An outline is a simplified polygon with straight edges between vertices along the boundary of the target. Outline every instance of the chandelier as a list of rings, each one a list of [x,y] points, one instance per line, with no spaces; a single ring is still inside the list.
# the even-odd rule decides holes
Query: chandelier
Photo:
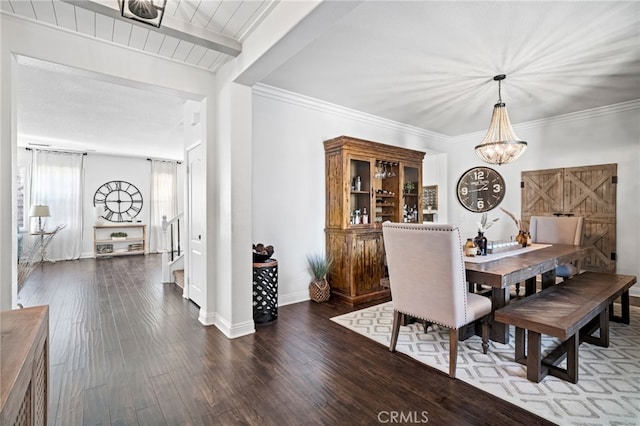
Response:
[[[493,81],[498,81],[498,102],[494,106],[493,112],[488,130],[483,140],[475,148],[476,155],[483,161],[487,163],[499,165],[509,163],[518,159],[525,150],[527,146],[527,142],[521,140],[515,133],[510,123],[506,108],[506,104],[502,102],[501,95],[501,81],[505,79],[507,75],[501,74],[493,77]]]

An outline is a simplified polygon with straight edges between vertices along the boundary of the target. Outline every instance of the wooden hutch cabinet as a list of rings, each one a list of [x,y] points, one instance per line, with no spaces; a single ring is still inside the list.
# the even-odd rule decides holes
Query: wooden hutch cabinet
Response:
[[[380,283],[386,275],[382,229],[382,221],[403,222],[422,222],[422,164],[425,153],[404,148],[343,136],[324,141],[326,184],[326,252],[334,261],[329,277],[333,296],[353,305],[389,297],[391,291]]]

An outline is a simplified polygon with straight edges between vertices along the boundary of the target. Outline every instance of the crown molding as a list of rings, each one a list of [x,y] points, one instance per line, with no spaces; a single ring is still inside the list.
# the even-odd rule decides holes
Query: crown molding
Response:
[[[366,113],[314,98],[268,85],[260,83],[253,86],[253,93],[258,96],[279,101],[306,108],[361,122],[396,131],[417,136],[423,138],[436,142],[453,142],[454,138],[438,133]]]
[[[259,96],[334,115],[421,137],[433,141],[454,143],[472,137],[485,134],[486,130],[479,131],[452,137],[435,132],[380,117],[289,91],[268,85],[257,83],[253,88],[253,93]],[[585,120],[592,118],[631,110],[640,109],[640,99],[571,113],[548,118],[513,124],[514,129],[522,130]]]
[[[613,114],[640,109],[640,99],[637,99],[629,101],[575,112],[542,119],[519,123],[512,123],[513,127],[516,131],[533,129],[538,128],[575,122],[582,121]],[[481,138],[486,132],[486,130],[470,133],[454,137],[455,141],[464,140],[471,138]]]
[[[639,99],[629,101],[585,110],[533,121],[526,122],[513,126],[523,129],[532,128],[565,123],[593,118],[632,110],[636,109],[640,109],[640,99]]]

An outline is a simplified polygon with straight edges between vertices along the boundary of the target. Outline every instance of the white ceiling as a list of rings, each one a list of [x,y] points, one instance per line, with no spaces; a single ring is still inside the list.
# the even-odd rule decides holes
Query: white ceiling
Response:
[[[431,1],[366,1],[268,77],[264,83],[375,115],[451,136],[486,130],[499,90],[492,77],[498,74],[508,75],[502,84],[502,97],[513,123],[530,121],[627,101],[640,98],[640,2],[552,2],[488,1],[477,2]]]
[[[640,99],[640,2],[588,1],[542,2],[498,1],[363,1],[350,12],[326,27],[326,31],[264,79],[262,83],[453,137],[486,129],[497,94],[497,85],[491,78],[500,72],[508,75],[502,86],[502,96],[514,124]],[[167,158],[176,158],[174,136],[179,138],[183,99],[179,96],[144,89],[132,96],[130,87],[118,88],[120,83],[32,63],[23,63],[19,79],[19,132],[35,141],[42,137],[84,144],[92,140],[99,151],[106,145],[116,147],[120,141],[135,140],[137,148],[144,150],[145,139],[155,141],[154,152],[158,153],[158,134],[173,135],[165,142]],[[234,46],[239,46],[277,2],[269,1],[168,1],[166,24],[186,31],[181,41],[145,28],[87,10],[86,3],[55,0],[2,0],[2,10],[162,56],[214,71],[234,56]],[[99,5],[118,3],[114,0]]]
[[[99,74],[94,74],[27,58],[19,58],[16,78],[18,121],[18,146],[35,148],[85,151],[167,159],[181,159],[183,150],[183,105],[187,97],[154,88],[143,88],[138,85],[126,85],[122,82]]]

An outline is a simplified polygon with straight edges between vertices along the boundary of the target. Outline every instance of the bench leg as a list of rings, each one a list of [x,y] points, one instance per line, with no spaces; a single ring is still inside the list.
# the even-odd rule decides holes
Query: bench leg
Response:
[[[621,295],[622,315],[622,322],[626,324],[630,324],[630,307],[629,294],[628,290]]]
[[[609,347],[609,322],[610,314],[609,307],[604,308],[598,316],[580,329],[580,341],[595,345],[602,347]],[[595,338],[594,333],[599,329],[599,336]]]
[[[534,382],[538,383],[547,375],[548,369],[547,367],[542,365],[541,350],[541,334],[530,330],[527,330],[527,379]]]
[[[626,324],[630,324],[629,292],[628,291],[623,292],[620,297],[621,301],[621,315],[617,316],[614,314],[613,301],[610,305],[610,321],[618,322]]]
[[[578,348],[580,345],[580,337],[578,332],[562,343],[562,346],[566,352],[567,362],[567,369],[560,368],[556,365],[548,365],[550,375],[572,383],[578,383]],[[555,361],[560,361],[560,358]]]
[[[572,383],[577,383],[578,379],[578,372],[579,366],[578,361],[579,347],[580,341],[579,333],[575,333],[565,341],[543,360],[543,367],[547,367],[547,374],[554,376]],[[558,365],[566,356],[566,369],[558,367]]]
[[[578,383],[578,358],[580,339],[579,341],[578,332],[568,339],[567,344],[567,368],[566,372],[567,376],[567,380],[573,383]]]
[[[515,352],[514,361],[525,365],[526,358],[525,347],[525,330],[516,326],[515,331],[515,339],[514,343],[515,347]]]
[[[534,382],[538,383],[548,374],[573,383],[577,383],[579,366],[578,361],[580,338],[578,332],[572,336],[544,359],[542,357],[541,345],[542,335],[536,332],[516,327],[515,340],[515,361],[521,364],[525,364],[527,369],[527,379]],[[562,369],[557,366],[566,355],[567,369]]]
[[[600,341],[603,347],[609,347],[609,317],[610,313],[608,308],[607,308],[601,312],[599,317],[600,319]]]

